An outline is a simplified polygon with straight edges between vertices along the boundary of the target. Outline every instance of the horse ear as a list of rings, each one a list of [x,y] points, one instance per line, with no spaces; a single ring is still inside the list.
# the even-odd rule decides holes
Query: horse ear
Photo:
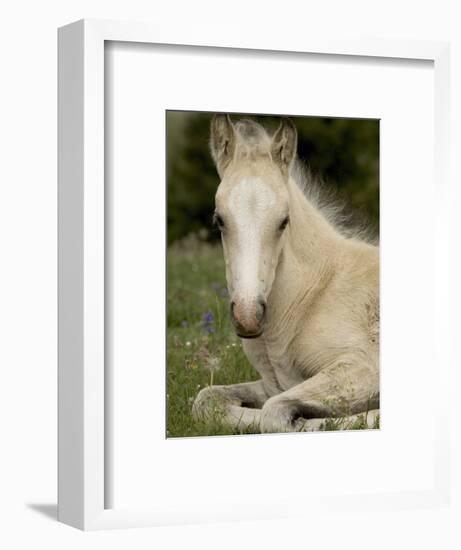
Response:
[[[296,155],[297,149],[297,131],[293,122],[288,118],[283,118],[279,127],[273,136],[272,140],[271,151],[272,158],[280,167],[284,171],[288,171],[289,168]]]
[[[219,176],[222,178],[224,172],[233,157],[236,140],[234,126],[229,116],[224,114],[216,114],[212,117],[210,132],[210,144],[211,154],[216,166]]]

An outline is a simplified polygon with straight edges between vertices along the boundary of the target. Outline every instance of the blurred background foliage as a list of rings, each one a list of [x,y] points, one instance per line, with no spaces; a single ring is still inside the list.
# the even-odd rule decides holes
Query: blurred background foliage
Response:
[[[354,213],[377,231],[379,224],[379,121],[368,119],[308,117],[292,117],[298,131],[298,156],[310,168],[314,175],[321,177],[327,187],[333,188],[337,192],[338,198],[346,202]],[[175,111],[167,111],[167,216],[169,244],[191,233],[198,233],[208,240],[218,239],[219,233],[211,231],[211,219],[214,208],[214,197],[219,180],[209,153],[209,129],[212,113]],[[279,123],[280,118],[269,116],[256,116],[232,114],[233,121],[241,117],[255,119],[271,130],[275,130]]]

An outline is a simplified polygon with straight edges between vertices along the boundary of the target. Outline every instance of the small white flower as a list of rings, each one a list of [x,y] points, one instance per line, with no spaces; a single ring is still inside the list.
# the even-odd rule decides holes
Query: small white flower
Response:
[[[191,345],[191,342],[190,341],[186,341],[185,345],[188,347],[192,346]]]
[[[216,372],[220,367],[220,361],[218,357],[209,357],[204,365],[204,368],[210,372]]]

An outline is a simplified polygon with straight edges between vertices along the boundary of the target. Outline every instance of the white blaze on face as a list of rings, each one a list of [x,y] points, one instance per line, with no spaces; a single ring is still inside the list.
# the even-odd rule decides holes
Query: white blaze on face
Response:
[[[228,208],[232,221],[232,237],[226,247],[231,275],[231,291],[239,300],[248,301],[254,300],[264,292],[264,274],[265,270],[262,265],[264,253],[263,249],[264,243],[264,235],[267,230],[268,214],[276,202],[276,196],[269,186],[258,178],[243,178],[230,192],[228,203]]]

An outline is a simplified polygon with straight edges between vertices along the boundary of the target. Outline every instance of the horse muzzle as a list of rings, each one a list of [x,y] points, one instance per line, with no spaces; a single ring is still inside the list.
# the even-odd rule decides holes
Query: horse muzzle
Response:
[[[230,309],[231,319],[238,336],[242,338],[256,338],[262,335],[266,314],[266,301],[260,297],[250,302],[247,301],[233,300],[230,305]]]

